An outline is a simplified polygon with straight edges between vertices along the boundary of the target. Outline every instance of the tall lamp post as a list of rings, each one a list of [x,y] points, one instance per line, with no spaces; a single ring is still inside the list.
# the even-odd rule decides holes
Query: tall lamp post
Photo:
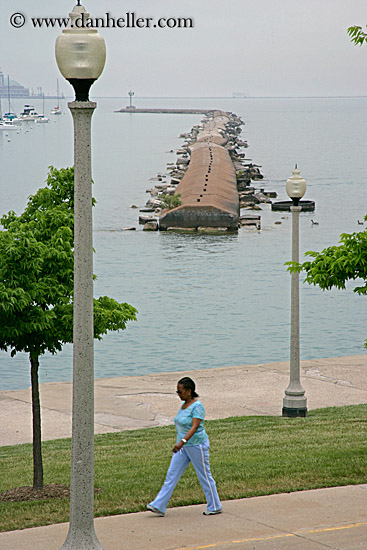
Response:
[[[91,152],[91,119],[97,103],[89,101],[89,89],[102,72],[105,64],[106,52],[104,39],[95,30],[86,27],[89,15],[79,1],[70,14],[71,23],[56,40],[56,60],[61,73],[73,86],[76,99],[68,104],[72,114],[74,125],[74,304],[73,331],[73,393],[70,522],[67,538],[62,546],[62,550],[102,550],[94,529],[94,365],[93,320],[93,262]]]
[[[300,381],[300,346],[299,305],[299,272],[292,272],[291,277],[291,323],[290,346],[290,381],[285,393],[283,400],[282,416],[287,417],[305,417],[307,414],[307,399],[303,388]],[[300,175],[300,171],[296,165],[292,176],[287,180],[286,187],[287,192],[293,203],[290,209],[292,213],[292,262],[299,262],[299,214],[301,210],[299,202],[306,192],[306,182]]]

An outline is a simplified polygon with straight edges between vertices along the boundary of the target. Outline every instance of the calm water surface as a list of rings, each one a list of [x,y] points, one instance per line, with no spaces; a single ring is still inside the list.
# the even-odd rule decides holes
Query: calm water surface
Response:
[[[291,215],[272,212],[268,206],[262,207],[262,232],[242,229],[235,236],[206,236],[145,233],[137,223],[138,213],[131,205],[143,206],[148,197],[146,190],[155,184],[149,179],[165,171],[166,163],[176,161],[176,155],[168,152],[183,143],[178,136],[200,122],[200,116],[183,115],[121,114],[112,112],[128,103],[126,99],[98,99],[98,107],[93,118],[93,161],[94,195],[97,200],[94,216],[95,273],[99,276],[94,287],[96,296],[105,294],[134,305],[139,310],[138,323],[130,323],[126,331],[110,334],[95,345],[95,377],[130,375],[289,360],[290,277],[283,265],[291,256]],[[286,199],[285,182],[297,162],[308,184],[306,198],[316,201],[316,212],[301,215],[301,251],[318,250],[338,242],[340,233],[358,231],[357,221],[366,214],[366,137],[367,98],[355,99],[250,99],[135,100],[138,106],[219,108],[237,113],[246,123],[241,136],[249,142],[246,156],[261,167],[265,178],[261,186],[278,192],[278,200]],[[23,124],[20,134],[0,135],[1,182],[0,193],[0,213],[23,210],[28,196],[44,184],[48,166],[65,167],[73,164],[72,117],[64,104],[65,115],[45,125]],[[366,330],[365,298],[354,295],[351,289],[324,293],[315,287],[301,284],[301,355],[302,359],[362,354]],[[23,353],[13,358],[0,351],[0,389],[14,389],[30,387],[28,357]],[[70,380],[72,376],[72,347],[68,344],[58,356],[45,355],[41,360],[40,382]],[[123,232],[123,227],[137,226],[136,232]],[[41,101],[34,101],[36,109],[42,111]],[[45,109],[47,114],[53,106],[49,100]],[[15,102],[14,108],[18,111],[24,104]],[[312,227],[311,217],[320,223]]]

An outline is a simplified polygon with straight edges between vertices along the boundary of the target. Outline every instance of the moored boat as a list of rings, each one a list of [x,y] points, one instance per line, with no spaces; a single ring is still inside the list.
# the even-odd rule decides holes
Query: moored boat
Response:
[[[45,116],[44,111],[45,113],[45,109],[44,94],[43,95],[43,105],[42,110],[43,108],[43,113],[39,115],[39,118],[35,121],[38,123],[47,123],[51,120],[49,118]]]
[[[11,121],[2,119],[1,121],[0,119],[0,131],[8,131],[19,130],[19,128],[14,124]]]
[[[62,111],[61,111],[59,106],[56,106],[52,109],[51,109],[50,113],[53,115],[61,115],[62,113]]]
[[[18,124],[18,125],[22,123],[21,119],[18,118],[15,112],[11,112],[13,108],[11,104],[10,93],[10,79],[8,74],[7,84],[8,98],[8,112],[3,115],[3,120],[8,121],[15,125]]]
[[[8,121],[15,125],[20,125],[22,122],[22,120],[18,118],[16,114],[12,112],[7,112],[9,113],[4,113],[3,118],[3,120]]]
[[[62,110],[60,107],[60,98],[59,87],[58,78],[57,80],[57,105],[49,112],[53,115],[63,115]]]
[[[36,122],[39,123],[47,123],[51,120],[49,118],[42,114],[40,114],[38,119],[36,119]]]
[[[23,113],[20,113],[19,118],[23,121],[33,121],[37,120],[40,116],[35,110],[33,106],[28,104],[24,105]]]

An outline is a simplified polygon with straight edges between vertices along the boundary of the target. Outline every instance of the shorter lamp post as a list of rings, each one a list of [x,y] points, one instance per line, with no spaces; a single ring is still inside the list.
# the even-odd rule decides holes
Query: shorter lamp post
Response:
[[[97,103],[89,101],[89,89],[102,72],[105,64],[106,52],[104,39],[93,29],[86,27],[89,15],[79,1],[70,14],[70,24],[57,39],[55,50],[57,63],[61,73],[73,86],[75,93],[75,101],[68,103],[74,122],[74,298],[73,325],[73,396],[70,519],[68,535],[62,547],[63,550],[102,550],[94,529],[94,360],[93,307],[93,261],[92,216],[91,141],[91,119]]]
[[[132,109],[133,107],[132,102],[132,98],[135,94],[134,95],[134,91],[130,91],[128,92],[129,98],[129,109]]]
[[[299,314],[299,272],[292,272],[291,277],[291,323],[290,346],[290,381],[285,393],[283,400],[282,416],[287,417],[305,417],[307,414],[307,399],[303,388],[300,381],[300,337]],[[292,215],[292,262],[299,262],[299,214],[301,210],[299,202],[306,192],[306,182],[300,175],[300,171],[296,165],[292,176],[287,180],[286,187],[287,193],[292,200],[293,204],[290,208]]]

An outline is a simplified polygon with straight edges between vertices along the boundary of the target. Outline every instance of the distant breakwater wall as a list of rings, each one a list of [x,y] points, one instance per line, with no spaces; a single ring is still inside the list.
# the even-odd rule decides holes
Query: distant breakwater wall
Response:
[[[150,179],[155,182],[153,187],[147,190],[151,195],[144,207],[140,209],[139,224],[143,225],[145,230],[220,232],[236,231],[242,226],[261,228],[261,217],[257,215],[240,215],[240,209],[253,210],[261,210],[259,203],[271,203],[270,197],[275,197],[276,193],[265,192],[263,189],[257,190],[250,184],[263,179],[258,166],[249,161],[241,150],[248,147],[247,142],[240,139],[243,121],[234,113],[215,110],[208,110],[200,124],[192,127],[191,131],[180,135],[185,141],[177,151],[177,161],[167,163],[167,172]],[[177,110],[167,109],[166,111],[188,111],[185,109]],[[131,208],[139,208],[133,204]],[[153,112],[153,108],[146,111]]]
[[[201,129],[198,129],[194,140],[186,147],[190,157],[187,171],[177,187],[175,193],[180,196],[181,204],[177,207],[161,213],[158,227],[162,230],[174,230],[185,229],[196,230],[209,228],[233,231],[238,228],[240,210],[237,186],[236,171],[226,146],[229,140],[227,130],[229,126],[233,128],[237,127],[242,123],[222,111],[215,111],[212,115],[208,115]]]
[[[139,114],[143,113],[162,114],[199,114],[206,115],[214,112],[213,110],[203,109],[193,109],[171,108],[145,108],[127,107],[114,111],[120,113],[132,113]]]

